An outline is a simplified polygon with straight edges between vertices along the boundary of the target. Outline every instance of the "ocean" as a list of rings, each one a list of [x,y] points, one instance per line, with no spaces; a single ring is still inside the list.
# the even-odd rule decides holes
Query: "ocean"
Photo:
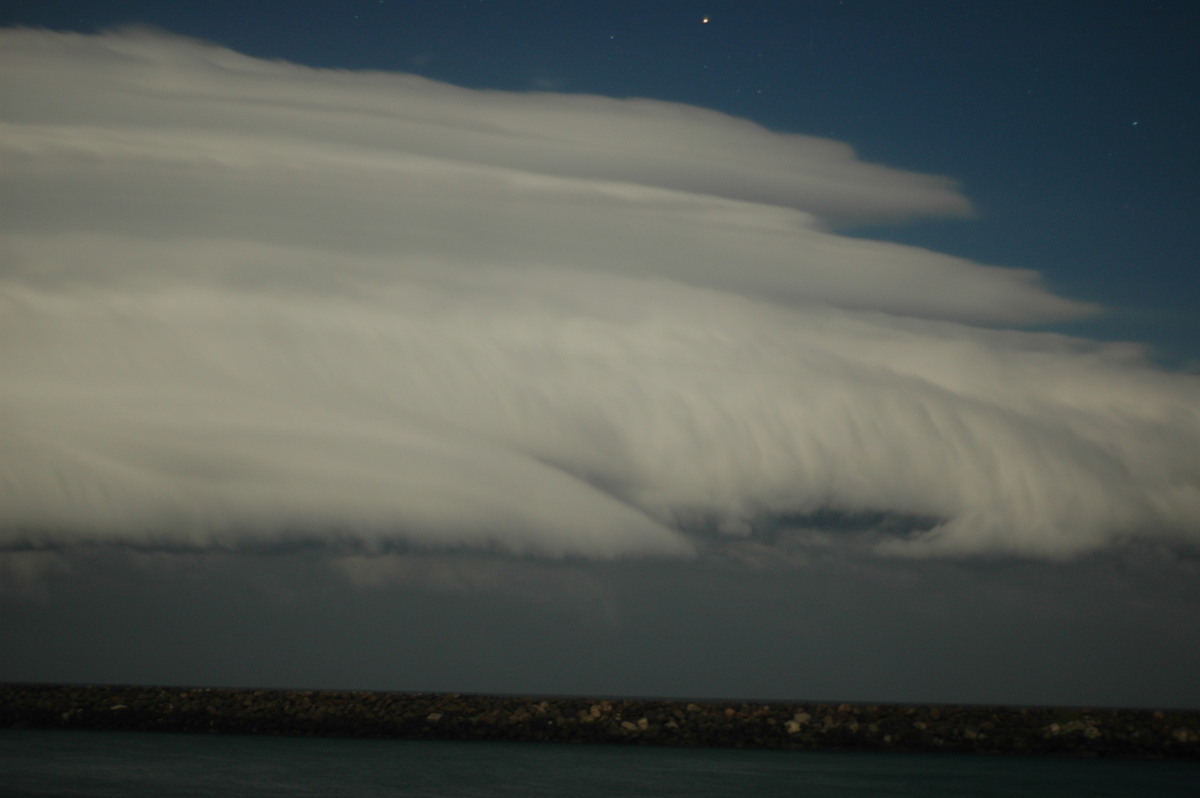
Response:
[[[0,735],[0,793],[7,797],[72,796],[138,798],[145,796],[318,796],[444,798],[475,796],[740,796],[802,796],[809,798],[864,796],[1150,796],[1157,798],[1200,795],[1200,762],[1128,761],[951,755],[677,748],[490,742],[449,742],[52,730],[1,730]]]

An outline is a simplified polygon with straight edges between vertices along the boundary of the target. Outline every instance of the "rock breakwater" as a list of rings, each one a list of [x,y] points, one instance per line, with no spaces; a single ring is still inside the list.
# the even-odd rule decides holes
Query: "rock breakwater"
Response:
[[[1146,710],[880,705],[812,703],[563,698],[349,691],[0,684],[0,728],[53,728],[458,740],[493,740],[831,750],[938,752],[1140,758],[1200,759],[1200,712]]]

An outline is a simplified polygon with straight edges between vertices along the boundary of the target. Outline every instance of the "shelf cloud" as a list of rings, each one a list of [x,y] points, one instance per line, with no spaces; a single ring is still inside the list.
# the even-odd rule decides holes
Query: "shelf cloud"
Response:
[[[850,235],[856,223],[972,215],[971,205],[951,180],[863,162],[846,143],[768,130],[713,111],[653,100],[468,90],[409,75],[322,70],[246,57],[217,46],[140,28],[86,36],[14,28],[0,32],[0,490],[0,549],[19,550],[106,546],[207,551],[327,545],[363,557],[411,549],[475,549],[552,558],[696,557],[725,540],[841,531],[889,555],[1072,557],[1138,538],[1200,543],[1200,376],[1155,368],[1136,344],[1105,344],[1021,328],[1082,317],[1100,309],[1050,293],[1034,273]]]

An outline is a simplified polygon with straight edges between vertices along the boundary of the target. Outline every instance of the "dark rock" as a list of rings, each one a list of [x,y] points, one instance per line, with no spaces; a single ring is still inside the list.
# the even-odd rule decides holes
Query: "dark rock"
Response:
[[[1060,755],[1065,756],[1200,759],[1200,712],[1134,710],[827,704],[698,702],[331,691],[0,684],[0,728],[70,728],[471,740],[501,740],[842,750],[941,751],[963,753]]]

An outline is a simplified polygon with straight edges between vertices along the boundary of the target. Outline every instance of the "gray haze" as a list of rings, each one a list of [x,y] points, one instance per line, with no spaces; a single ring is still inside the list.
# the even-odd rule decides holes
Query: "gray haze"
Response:
[[[300,685],[412,689],[1051,703],[1196,704],[1196,550],[1200,535],[1200,376],[1154,368],[1137,344],[1104,344],[1021,328],[1103,312],[1046,290],[1035,273],[852,236],[854,224],[973,214],[952,180],[861,162],[844,143],[774,132],[715,112],[657,101],[471,91],[406,75],[325,71],[244,57],[216,46],[138,29],[94,36],[0,31],[0,447],[0,641],[7,652],[0,679]]]

